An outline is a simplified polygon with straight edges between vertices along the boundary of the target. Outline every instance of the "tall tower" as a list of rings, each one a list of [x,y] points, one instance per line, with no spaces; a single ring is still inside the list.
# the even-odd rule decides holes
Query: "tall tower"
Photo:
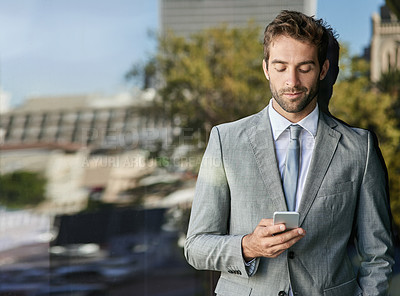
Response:
[[[193,33],[210,27],[214,27],[223,24],[235,27],[246,26],[250,19],[263,28],[270,22],[271,22],[280,11],[286,9],[299,11],[311,16],[316,14],[316,0],[160,0],[160,20],[161,34],[171,30],[177,35],[188,36]]]
[[[372,20],[373,28],[371,46],[371,81],[375,82],[379,81],[381,74],[389,71],[389,69],[400,69],[400,23],[396,16],[392,13],[389,10],[385,5],[381,7],[380,15],[376,14],[372,15]]]

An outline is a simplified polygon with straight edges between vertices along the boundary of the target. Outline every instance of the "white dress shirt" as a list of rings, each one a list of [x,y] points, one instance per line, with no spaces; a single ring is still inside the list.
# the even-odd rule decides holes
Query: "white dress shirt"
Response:
[[[305,182],[310,164],[315,143],[315,139],[317,131],[319,114],[318,105],[315,108],[309,115],[297,123],[293,123],[278,113],[272,106],[272,101],[275,99],[271,99],[268,110],[271,124],[275,147],[276,155],[280,173],[282,179],[284,170],[286,154],[289,143],[289,126],[293,124],[299,124],[303,129],[300,135],[300,153],[299,176],[296,195],[296,205],[295,210],[298,210],[301,200]]]

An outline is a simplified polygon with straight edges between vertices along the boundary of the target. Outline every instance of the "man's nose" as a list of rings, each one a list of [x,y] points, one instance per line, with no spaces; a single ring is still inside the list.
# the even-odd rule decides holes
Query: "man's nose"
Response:
[[[299,85],[299,79],[298,72],[294,69],[287,71],[286,85],[290,87],[294,87],[298,85]]]

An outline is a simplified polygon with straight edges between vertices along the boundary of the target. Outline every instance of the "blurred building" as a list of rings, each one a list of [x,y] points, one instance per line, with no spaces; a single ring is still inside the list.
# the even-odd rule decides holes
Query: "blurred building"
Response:
[[[39,208],[42,212],[61,213],[71,213],[80,211],[87,206],[88,197],[94,188],[104,190],[104,199],[110,202],[117,201],[119,193],[134,186],[137,178],[152,171],[154,165],[147,161],[146,151],[154,151],[161,148],[166,148],[172,141],[173,128],[170,121],[154,106],[155,91],[150,89],[144,91],[139,90],[127,93],[122,93],[111,96],[87,95],[56,97],[37,97],[28,100],[21,106],[0,115],[0,174],[23,170],[41,173],[47,180],[46,195],[47,201]]]
[[[376,83],[380,78],[381,74],[389,71],[389,69],[400,69],[400,23],[397,17],[384,5],[380,10],[380,14],[375,13],[372,17],[372,24],[373,28],[371,46],[371,80]]]
[[[195,32],[208,28],[224,24],[236,27],[246,26],[251,19],[253,21],[263,29],[282,10],[287,9],[300,11],[308,15],[316,15],[317,0],[218,0],[160,0],[160,21],[162,34],[171,29],[175,33],[186,37]]]
[[[154,90],[148,90],[144,92],[138,91],[134,93],[123,93],[112,96],[84,95],[80,96],[48,97],[39,97],[29,99],[21,106],[0,116],[0,129],[2,133],[2,140],[3,148],[36,144],[55,143],[65,145],[71,145],[94,148],[106,147],[137,146],[145,146],[152,145],[156,142],[162,142],[165,146],[167,141],[166,130],[170,125],[166,118],[157,112],[152,106],[154,95]]]

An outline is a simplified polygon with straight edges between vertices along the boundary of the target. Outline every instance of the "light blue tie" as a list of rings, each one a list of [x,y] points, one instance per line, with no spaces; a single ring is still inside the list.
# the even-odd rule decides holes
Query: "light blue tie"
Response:
[[[287,154],[286,155],[286,161],[283,179],[283,187],[286,199],[287,205],[289,211],[295,211],[296,205],[296,195],[298,179],[299,171],[299,161],[300,149],[299,136],[301,132],[302,127],[298,125],[290,125],[290,137]]]

